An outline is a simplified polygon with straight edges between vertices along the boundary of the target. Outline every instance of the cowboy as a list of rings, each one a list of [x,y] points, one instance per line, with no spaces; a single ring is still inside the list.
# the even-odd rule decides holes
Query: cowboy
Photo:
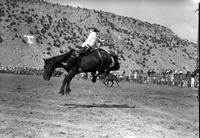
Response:
[[[67,65],[64,65],[65,69],[68,69],[76,60],[80,55],[85,54],[83,55],[87,54],[87,52],[91,50],[91,48],[96,46],[97,37],[97,33],[101,32],[95,27],[90,27],[87,29],[91,32],[90,33],[88,37],[84,43],[82,45],[80,49],[81,50],[76,50],[71,56],[68,60],[67,63]],[[99,39],[100,42],[104,42],[106,40],[103,40]]]
[[[89,27],[88,30],[89,28],[90,33],[88,37],[84,43],[83,42],[82,47],[90,47],[94,46],[97,39],[97,33],[99,33],[99,30],[97,28],[93,27]]]

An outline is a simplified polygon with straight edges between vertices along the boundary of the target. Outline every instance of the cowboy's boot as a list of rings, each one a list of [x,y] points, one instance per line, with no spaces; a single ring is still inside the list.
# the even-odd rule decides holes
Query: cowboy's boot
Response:
[[[84,47],[78,51],[78,53],[80,56],[84,56],[85,55],[90,51],[91,47]]]
[[[79,54],[76,53],[72,54],[70,58],[67,60],[66,65],[63,65],[63,66],[66,70],[70,70],[69,69],[76,61],[78,57],[78,55]]]

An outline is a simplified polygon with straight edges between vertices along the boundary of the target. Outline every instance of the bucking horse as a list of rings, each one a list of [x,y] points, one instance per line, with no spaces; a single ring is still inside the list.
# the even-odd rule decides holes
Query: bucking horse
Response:
[[[91,72],[92,78],[92,82],[96,82],[97,77],[102,74],[105,73],[109,73],[110,71],[119,70],[120,66],[117,55],[109,53],[106,51],[102,49],[98,48],[99,49],[94,49],[85,55],[79,57],[75,63],[69,68],[67,69],[64,64],[68,60],[75,50],[73,49],[68,52],[61,55],[56,56],[46,59],[44,59],[44,71],[43,76],[44,80],[50,80],[51,77],[53,73],[56,68],[64,68],[68,73],[65,77],[62,83],[62,85],[59,92],[62,95],[67,94],[71,91],[70,87],[70,83],[74,76],[80,73],[85,72]],[[98,70],[98,74],[97,72]]]

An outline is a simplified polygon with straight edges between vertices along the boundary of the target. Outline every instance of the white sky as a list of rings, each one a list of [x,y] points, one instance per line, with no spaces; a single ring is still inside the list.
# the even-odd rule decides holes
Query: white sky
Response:
[[[151,23],[159,24],[170,28],[173,32],[179,36],[184,39],[187,39],[197,44],[198,17],[198,12],[194,12],[196,11],[194,10],[198,8],[198,3],[195,3],[194,0],[45,0],[47,1],[55,3],[59,3],[63,5],[67,5],[78,6],[84,8],[100,10],[124,16],[132,17],[136,19],[138,19]]]

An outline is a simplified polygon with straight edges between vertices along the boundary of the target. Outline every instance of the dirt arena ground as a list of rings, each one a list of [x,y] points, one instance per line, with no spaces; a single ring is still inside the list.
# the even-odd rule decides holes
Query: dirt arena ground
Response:
[[[190,88],[174,88],[165,86],[141,84],[137,84],[122,82],[120,83],[120,87],[108,88],[99,82],[94,84],[90,81],[77,80],[73,80],[71,86],[72,92],[66,96],[60,96],[58,93],[63,78],[52,78],[52,80],[48,82],[43,80],[41,76],[14,75],[10,74],[0,74],[0,138],[84,138],[199,138],[199,104],[196,97],[198,91]]]

